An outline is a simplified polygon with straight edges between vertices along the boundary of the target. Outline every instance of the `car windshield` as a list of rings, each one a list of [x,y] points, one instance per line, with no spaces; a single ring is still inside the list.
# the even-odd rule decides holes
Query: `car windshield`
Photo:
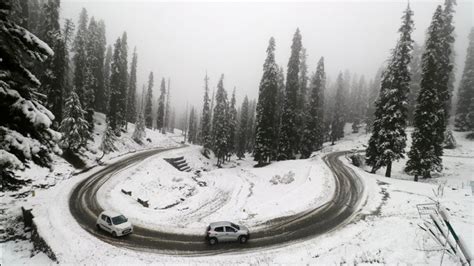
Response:
[[[127,222],[127,218],[125,216],[121,215],[119,216],[117,216],[113,218],[112,219],[113,224],[117,225],[120,224]]]
[[[230,223],[232,227],[237,228],[235,229],[240,230],[240,227],[238,225],[231,223]]]

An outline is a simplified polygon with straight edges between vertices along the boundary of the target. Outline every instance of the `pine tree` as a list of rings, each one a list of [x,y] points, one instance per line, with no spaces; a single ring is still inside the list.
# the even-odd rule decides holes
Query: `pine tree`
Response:
[[[300,54],[300,59],[299,76],[298,74],[299,82],[296,108],[297,112],[296,116],[297,138],[297,150],[301,151],[304,132],[306,123],[307,116],[306,107],[307,109],[308,87],[308,77],[307,64],[306,62],[307,58],[306,49],[302,47]]]
[[[365,112],[366,110],[366,105],[368,97],[367,86],[366,87],[365,77],[362,75],[359,80],[354,86],[354,94],[352,97],[353,103],[352,107],[353,119],[353,126],[352,124],[353,133],[358,133],[360,125],[366,116]]]
[[[136,124],[135,129],[132,135],[132,139],[139,144],[143,144],[143,140],[146,136],[145,126],[145,122],[144,115],[142,111],[140,111],[136,120]]]
[[[127,94],[129,89],[128,64],[128,53],[127,34],[128,33],[124,32],[121,39],[120,52],[120,62],[119,66],[120,72],[120,85],[119,89],[120,93],[119,100],[119,114],[120,112],[119,121],[119,125],[126,128],[127,124],[126,118],[128,110],[127,101]]]
[[[297,150],[297,141],[296,114],[297,96],[299,89],[299,77],[298,79],[300,60],[300,55],[302,46],[301,41],[301,36],[298,28],[294,35],[291,50],[291,55],[288,64],[285,99],[282,116],[281,125],[279,144],[278,159],[280,160],[293,159]]]
[[[220,167],[225,160],[225,156],[227,155],[227,117],[226,111],[227,107],[227,94],[224,88],[223,80],[225,75],[222,75],[220,79],[217,87],[216,100],[216,105],[214,108],[214,116],[212,121],[213,151],[217,158],[217,166]]]
[[[249,106],[249,118],[247,128],[247,145],[246,149],[248,153],[253,153],[255,144],[256,124],[255,119],[256,121],[256,108],[257,104],[255,99],[254,99],[250,101]]]
[[[230,156],[234,153],[235,153],[235,142],[236,134],[235,134],[237,126],[237,120],[236,99],[236,94],[235,96],[236,89],[234,88],[232,96],[227,114],[228,118],[227,119],[228,130],[227,128],[228,133],[227,138],[227,149],[228,155],[227,153],[228,160],[230,160]]]
[[[416,98],[418,94],[420,89],[421,75],[421,58],[423,51],[423,47],[414,42],[413,46],[412,59],[409,66],[411,76],[410,89],[408,97],[407,117],[409,125],[413,125],[415,105],[416,105]]]
[[[107,117],[108,121],[108,126],[117,131],[121,126],[120,121],[120,116],[123,115],[120,104],[121,104],[120,99],[121,95],[121,48],[122,43],[119,37],[115,43],[113,55],[111,66],[110,90],[109,112]]]
[[[438,130],[443,130],[438,134],[444,135],[450,115],[451,107],[451,99],[454,87],[454,76],[453,72],[454,64],[454,56],[453,45],[455,40],[454,33],[453,17],[454,13],[454,7],[456,4],[456,0],[445,0],[444,7],[442,14],[442,26],[439,32],[440,36],[440,44],[438,47],[440,50],[439,56],[441,56],[440,64],[439,80],[438,84],[440,93],[441,100],[444,101],[444,119],[443,117],[444,126],[440,126]]]
[[[93,110],[94,92],[89,85],[93,83],[91,70],[88,66],[87,59],[88,61],[87,49],[88,31],[87,27],[88,23],[88,17],[86,9],[83,8],[80,15],[76,37],[74,43],[74,55],[73,59],[74,69],[74,75],[73,82],[75,90],[78,95],[84,110],[87,112],[86,119],[88,121],[91,131],[93,126]]]
[[[278,78],[278,87],[275,106],[275,131],[274,144],[273,144],[276,149],[278,153],[279,147],[279,143],[281,126],[281,122],[285,97],[285,79],[283,67],[279,67]],[[276,157],[272,158],[273,159],[277,159],[277,157]],[[276,156],[279,154],[274,154]]]
[[[461,81],[459,85],[458,94],[458,99],[456,111],[455,126],[456,130],[463,131],[469,131],[474,129],[473,125],[469,123],[468,117],[471,103],[474,98],[474,28],[471,28],[469,39],[469,45],[467,51],[464,68]]]
[[[28,4],[28,23],[27,27],[24,28],[27,29],[32,33],[36,35],[39,35],[39,30],[41,25],[40,20],[41,22],[41,15],[42,17],[41,10],[42,12],[41,6],[38,0],[30,0],[25,2],[29,3]],[[25,1],[21,0],[19,1],[23,2]]]
[[[168,88],[166,96],[165,112],[164,119],[164,126],[167,131],[170,131],[169,121],[170,119],[170,110],[171,106],[170,105],[170,99],[171,95],[170,90],[170,78],[168,78]],[[197,140],[196,141],[197,143]]]
[[[127,94],[128,99],[127,100],[127,107],[128,105],[127,114],[127,121],[131,123],[134,123],[137,115],[136,114],[135,104],[136,102],[137,72],[137,54],[136,49],[135,47],[132,60],[130,76],[128,93]]]
[[[63,106],[64,89],[66,85],[67,73],[67,52],[64,48],[65,44],[61,35],[61,31],[59,23],[59,11],[60,5],[59,0],[48,0],[43,6],[41,19],[40,38],[48,44],[55,52],[54,56],[47,59],[42,67],[41,71],[38,71],[40,81],[42,85],[40,89],[47,97],[45,104],[48,109],[51,110],[56,119],[53,122],[53,128],[57,129],[62,118]]]
[[[151,129],[153,125],[152,109],[152,105],[153,91],[154,81],[153,72],[150,72],[149,77],[147,94],[146,95],[145,102],[145,123],[146,127],[150,128]]]
[[[61,146],[65,149],[75,153],[79,151],[79,149],[83,147],[87,144],[88,132],[89,127],[88,123],[85,119],[86,111],[83,110],[79,99],[76,93],[72,91],[66,101],[65,106],[64,118],[61,123],[60,129],[62,133]]]
[[[42,41],[25,29],[16,24],[11,17],[11,0],[4,0],[0,5],[0,53],[1,57],[0,68],[0,112],[3,116],[0,120],[0,161],[1,190],[16,189],[26,182],[17,178],[13,170],[24,169],[29,160],[41,166],[50,166],[52,161],[51,153],[59,150],[56,144],[59,139],[58,133],[50,129],[54,115],[41,104],[37,97],[37,90],[41,84],[29,68],[31,61],[44,62],[48,56],[53,56],[53,51]]]
[[[106,46],[105,28],[105,24],[102,20],[96,23],[93,17],[89,24],[88,53],[88,64],[91,69],[91,73],[93,77],[94,82],[93,86],[94,94],[94,107],[96,111],[102,112],[106,112],[105,91],[105,77],[104,70]]]
[[[331,123],[331,140],[333,145],[338,140],[344,137],[344,131],[346,111],[345,104],[346,101],[344,96],[346,92],[342,73],[340,73],[337,80],[336,86],[337,88],[335,100],[333,113]]]
[[[474,96],[473,98],[472,96],[470,105],[469,110],[469,112],[467,116],[466,117],[468,121],[469,125],[469,126],[471,129],[471,134],[470,132],[467,136],[468,139],[474,139]]]
[[[368,101],[367,105],[365,122],[366,124],[366,133],[373,130],[372,129],[373,122],[375,118],[375,104],[379,95],[379,94],[381,83],[382,74],[384,70],[384,68],[380,67],[382,68],[379,68],[374,78],[370,84],[369,86],[368,97]]]
[[[84,83],[84,87],[88,90],[90,94],[88,100],[91,102],[87,104],[87,115],[86,115],[88,122],[92,121],[93,111],[96,107],[96,101],[95,97],[99,91],[98,81],[99,79],[98,74],[102,75],[103,66],[100,65],[98,56],[96,52],[98,48],[99,44],[98,27],[97,23],[94,17],[91,17],[87,31],[86,42],[86,71],[85,69],[86,77]],[[91,128],[93,125],[91,122],[90,126]]]
[[[420,93],[417,98],[417,104],[414,116],[414,131],[412,134],[412,144],[411,149],[408,154],[409,159],[405,169],[406,172],[415,176],[414,180],[417,181],[419,176],[426,178],[431,177],[431,171],[442,171],[442,160],[439,151],[443,152],[441,147],[443,136],[439,136],[440,128],[444,127],[444,107],[445,102],[442,93],[439,89],[440,61],[444,59],[440,56],[439,45],[441,41],[440,30],[443,26],[443,12],[441,6],[438,6],[436,10],[429,28],[424,52],[422,58],[422,76]]]
[[[274,142],[276,125],[275,116],[275,107],[278,90],[278,67],[275,61],[275,39],[272,37],[269,42],[267,50],[267,57],[263,66],[263,75],[260,83],[259,94],[256,113],[256,127],[254,153],[254,160],[258,162],[258,165],[269,163],[272,158],[274,158],[277,151]]]
[[[408,5],[402,18],[402,25],[399,30],[400,37],[394,50],[386,71],[383,73],[379,99],[376,104],[375,120],[373,124],[373,130],[366,153],[368,165],[372,166],[372,173],[381,167],[387,166],[385,176],[390,178],[392,162],[404,157],[406,142],[406,135],[405,130],[407,122],[407,101],[410,83],[410,73],[408,68],[411,58],[411,53],[413,42],[411,38],[411,33],[413,29],[413,13]]]
[[[311,93],[309,105],[308,115],[305,124],[304,132],[302,140],[301,150],[301,154],[303,158],[308,158],[311,154],[312,151],[322,148],[323,138],[323,97],[325,85],[324,58],[322,56],[318,63],[315,75],[312,79],[311,84]]]
[[[105,131],[103,135],[101,144],[98,148],[103,151],[103,155],[104,155],[117,150],[115,143],[117,139],[117,137],[115,133],[115,130],[111,127],[109,123],[107,122],[106,130]]]
[[[240,115],[240,118],[238,132],[238,136],[236,148],[236,153],[238,158],[241,159],[245,157],[246,148],[247,136],[247,130],[249,115],[249,103],[248,98],[246,95],[242,104]]]
[[[161,82],[160,93],[160,95],[158,101],[157,118],[156,123],[157,129],[163,133],[164,135],[164,115],[165,107],[166,89],[166,85],[164,77]]]
[[[13,0],[11,2],[11,17],[14,23],[15,23],[21,27],[27,29],[29,29],[29,25],[28,21],[29,17],[29,1]]]
[[[106,113],[108,113],[108,110],[110,98],[110,94],[111,90],[110,88],[110,84],[111,66],[113,49],[111,45],[110,44],[107,48],[104,65],[104,72],[103,70],[104,76],[104,97],[103,102],[105,106],[102,110]]]
[[[206,75],[204,79],[205,83],[204,90],[203,109],[202,113],[201,132],[201,139],[205,154],[207,154],[207,150],[211,148],[212,147],[211,126],[211,110],[209,104],[210,104],[208,83],[209,79],[206,72]]]
[[[197,127],[195,111],[194,107],[191,107],[188,126],[188,142],[193,144],[196,143]]]

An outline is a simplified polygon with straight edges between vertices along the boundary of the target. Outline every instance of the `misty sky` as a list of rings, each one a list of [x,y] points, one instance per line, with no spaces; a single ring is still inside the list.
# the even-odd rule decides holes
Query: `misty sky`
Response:
[[[136,45],[138,53],[138,90],[147,82],[149,72],[153,70],[155,77],[155,98],[159,92],[159,79],[171,77],[171,91],[172,103],[177,110],[183,110],[186,102],[201,108],[203,92],[203,79],[207,69],[211,91],[216,85],[221,73],[225,75],[224,84],[229,93],[236,86],[238,103],[246,94],[251,98],[256,98],[269,38],[273,36],[276,40],[276,62],[286,68],[290,54],[291,41],[296,28],[300,28],[303,45],[307,50],[309,73],[314,72],[318,58],[324,55],[326,71],[329,77],[334,79],[338,72],[347,69],[354,73],[365,75],[367,80],[373,77],[378,68],[388,57],[397,40],[402,13],[408,1],[348,1],[284,3],[263,2],[259,3],[241,2],[236,3],[222,2],[201,3],[197,2],[111,1],[62,0],[61,12],[62,18],[71,18],[76,24],[82,7],[86,8],[89,15],[105,21],[107,29],[107,42],[112,45],[123,31],[127,31],[130,57]],[[459,81],[466,53],[469,29],[473,26],[474,5],[472,1],[458,1],[454,20],[457,36],[455,45],[456,55],[457,81]],[[423,45],[426,31],[437,4],[442,4],[444,0],[434,1],[411,1],[415,25],[413,39]]]

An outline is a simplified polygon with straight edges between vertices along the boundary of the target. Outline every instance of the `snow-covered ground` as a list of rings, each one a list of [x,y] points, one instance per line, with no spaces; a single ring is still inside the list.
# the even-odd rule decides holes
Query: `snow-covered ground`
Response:
[[[255,163],[250,156],[243,160],[233,160],[229,163],[230,167],[221,169],[213,167],[215,159],[210,160],[201,155],[199,145],[162,154],[145,160],[135,167],[127,169],[105,184],[98,192],[100,204],[107,209],[115,210],[127,215],[133,223],[153,229],[171,232],[202,235],[203,231],[211,221],[229,220],[246,225],[251,229],[262,228],[271,219],[292,215],[310,209],[315,208],[329,201],[334,192],[334,180],[329,169],[318,156],[305,160],[294,160],[275,163],[263,168],[252,168]],[[183,156],[190,159],[191,172],[181,172],[168,163],[163,158]],[[149,208],[145,208],[136,201],[137,197],[149,201]],[[128,196],[120,191],[132,191],[132,196]]]
[[[443,159],[445,170],[433,178],[416,183],[402,171],[406,160],[394,163],[392,179],[383,177],[385,168],[372,175],[350,164],[346,158],[340,158],[361,176],[365,184],[368,196],[366,204],[352,222],[329,233],[309,240],[271,248],[219,255],[194,257],[163,255],[158,253],[118,248],[95,238],[80,227],[69,214],[67,199],[74,184],[96,171],[100,170],[101,166],[62,182],[47,190],[38,191],[35,197],[28,196],[13,204],[17,209],[22,203],[36,205],[39,230],[56,253],[61,263],[86,264],[202,263],[299,264],[309,263],[320,264],[358,263],[419,264],[439,264],[443,255],[443,264],[458,264],[457,259],[440,251],[440,247],[417,225],[423,223],[417,211],[416,204],[438,201],[447,208],[453,220],[455,230],[465,239],[474,254],[473,219],[474,201],[469,182],[473,181],[474,163],[474,142],[465,140],[462,133],[454,132],[459,147],[453,150],[446,150]],[[364,149],[369,135],[361,134],[349,134],[335,146],[327,146],[312,159],[273,163],[265,168],[253,168],[251,160],[235,161],[222,169],[214,168],[215,159],[210,161],[201,156],[196,146],[163,154],[146,160],[122,172],[107,183],[100,192],[102,204],[126,213],[136,223],[159,229],[166,225],[166,230],[176,230],[194,233],[211,219],[234,219],[255,228],[264,225],[265,220],[294,213],[323,203],[331,193],[332,185],[330,174],[320,159],[323,154],[338,150]],[[49,261],[39,254],[27,259],[28,242],[20,240],[18,245],[11,241],[1,244],[2,264],[33,263],[44,263]],[[194,171],[189,173],[179,172],[161,158],[184,156]],[[135,203],[134,195],[141,195],[149,201],[150,208],[146,209]],[[439,184],[444,184],[444,194],[441,198],[433,195]],[[120,189],[132,190],[132,198],[120,193]],[[204,168],[199,177],[193,172]]]
[[[2,217],[0,221],[0,264],[4,265],[21,264],[43,264],[51,262],[45,254],[33,251],[32,245],[29,241],[30,233],[23,232],[23,228],[21,207],[38,209],[37,206],[56,208],[58,203],[50,200],[54,198],[55,190],[62,190],[63,185],[69,183],[76,183],[82,175],[75,175],[82,171],[73,167],[58,155],[53,155],[54,162],[51,169],[31,164],[23,171],[16,172],[20,179],[28,179],[32,182],[17,191],[0,192],[0,213]],[[150,141],[146,140],[143,145],[137,144],[131,137],[135,128],[134,124],[129,123],[127,130],[117,139],[116,146],[117,150],[104,156],[102,161],[108,161],[121,158],[127,154],[156,147],[170,147],[179,146],[183,138],[180,130],[175,130],[174,134],[168,133],[164,135],[158,131],[146,129],[146,136]],[[98,150],[105,128],[105,114],[95,113],[94,118],[95,126],[93,136],[94,141],[89,141],[88,148],[83,157],[86,164],[85,168],[90,169],[87,175],[98,166],[96,159],[102,157],[102,152]]]

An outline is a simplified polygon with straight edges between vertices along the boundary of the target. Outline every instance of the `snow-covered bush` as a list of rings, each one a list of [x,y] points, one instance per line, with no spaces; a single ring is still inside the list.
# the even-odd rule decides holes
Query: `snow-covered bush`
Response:
[[[457,144],[455,139],[451,130],[446,130],[444,134],[444,148],[449,149],[455,149]]]
[[[12,185],[22,183],[14,177],[13,170],[23,168],[29,159],[42,166],[49,166],[52,160],[50,154],[60,151],[56,144],[59,138],[60,134],[50,129],[54,115],[39,102],[37,89],[40,83],[28,68],[34,60],[42,62],[48,57],[55,53],[42,41],[25,29],[16,24],[12,19],[11,0],[4,0],[0,6],[0,112],[2,116],[0,123],[0,150],[2,150],[0,165],[2,173],[2,183],[7,182]],[[14,188],[13,186],[2,186],[2,190],[8,187]]]

